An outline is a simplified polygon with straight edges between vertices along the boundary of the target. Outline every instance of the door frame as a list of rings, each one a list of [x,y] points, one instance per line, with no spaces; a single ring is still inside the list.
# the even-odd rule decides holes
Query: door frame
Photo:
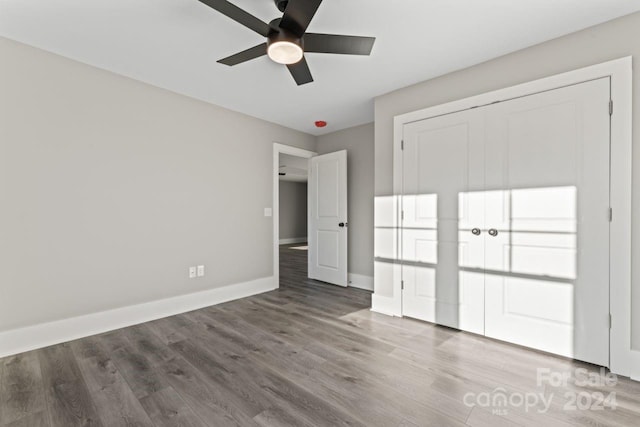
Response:
[[[279,288],[279,279],[280,275],[279,266],[279,184],[279,154],[285,154],[308,159],[317,156],[316,152],[273,142],[273,159],[272,172],[273,178],[272,193],[273,249],[273,267],[274,289]]]
[[[401,246],[397,244],[400,240],[401,222],[401,205],[403,165],[402,146],[404,124],[453,113],[498,102],[573,85],[605,77],[611,77],[611,97],[614,109],[611,117],[610,158],[610,203],[613,210],[613,218],[610,224],[610,311],[612,318],[610,333],[610,369],[615,373],[640,380],[640,349],[634,351],[631,340],[631,242],[632,208],[632,77],[632,56],[622,58],[494,91],[400,115],[394,117],[393,166],[394,222],[395,257],[400,262],[393,265],[393,293],[391,297],[374,295],[372,310],[402,317],[402,259]]]

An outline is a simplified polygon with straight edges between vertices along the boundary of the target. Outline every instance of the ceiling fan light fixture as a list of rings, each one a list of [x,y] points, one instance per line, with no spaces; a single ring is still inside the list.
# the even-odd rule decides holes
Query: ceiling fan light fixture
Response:
[[[301,46],[292,41],[280,40],[272,43],[268,45],[267,53],[270,59],[277,63],[288,65],[298,63],[303,57],[303,50]]]
[[[267,54],[270,59],[277,63],[287,65],[294,64],[303,60],[304,52],[302,39],[291,32],[285,29],[279,27],[280,19],[276,19],[270,23],[273,29],[268,36],[267,45]]]

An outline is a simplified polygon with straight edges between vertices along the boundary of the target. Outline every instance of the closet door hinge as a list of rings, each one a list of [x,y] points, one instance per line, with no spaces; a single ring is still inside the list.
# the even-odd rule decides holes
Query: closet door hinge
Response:
[[[401,150],[404,150],[404,140],[401,140]]]
[[[609,329],[612,329],[612,316],[613,315],[609,314]]]
[[[612,116],[613,114],[613,100],[610,100],[609,103],[609,115]]]
[[[401,214],[401,220],[404,220],[404,212],[402,209]]]
[[[613,209],[611,208],[609,208],[609,222],[612,222],[613,218]]]
[[[401,290],[404,290],[404,282],[402,279],[401,284]]]

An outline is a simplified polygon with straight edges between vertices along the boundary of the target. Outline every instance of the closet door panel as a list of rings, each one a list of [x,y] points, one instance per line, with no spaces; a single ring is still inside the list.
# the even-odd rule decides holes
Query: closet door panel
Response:
[[[404,214],[402,234],[403,280],[403,315],[476,332],[484,333],[484,278],[475,272],[466,272],[465,268],[483,268],[483,236],[473,234],[471,229],[483,227],[484,205],[482,190],[484,184],[483,145],[483,122],[479,114],[469,111],[422,121],[405,126],[403,161],[403,210]]]
[[[486,107],[487,127],[486,156],[486,228],[496,230],[485,240],[486,296],[486,335],[503,340],[602,365],[608,365],[608,285],[609,123],[609,82],[607,78],[513,100]]]

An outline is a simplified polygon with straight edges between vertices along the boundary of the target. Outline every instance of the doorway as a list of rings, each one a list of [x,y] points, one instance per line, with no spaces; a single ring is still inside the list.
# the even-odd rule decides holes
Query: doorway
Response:
[[[278,174],[279,178],[279,245],[298,245],[303,243],[307,244],[307,202],[308,180],[308,162],[306,158],[280,153]]]
[[[297,277],[308,278],[308,217],[307,213],[308,197],[308,159],[306,158],[284,153],[279,153],[278,177],[279,181],[279,219],[279,240],[280,267],[282,277],[293,277],[292,271],[286,271],[293,268]]]
[[[308,171],[309,159],[315,156],[315,152],[275,143],[273,151],[273,251],[275,288],[280,286],[280,266],[281,250],[294,254],[299,262],[301,257],[308,258],[308,251],[305,247],[308,240],[308,215],[307,211]],[[308,277],[305,263],[304,277]]]
[[[275,285],[279,288],[281,249],[292,255],[289,250],[296,251],[296,257],[300,262],[300,252],[306,251],[307,267],[304,277],[344,287],[348,286],[348,228],[347,208],[348,204],[347,191],[347,154],[346,150],[320,155],[313,152],[275,143],[273,154],[273,252]],[[304,198],[306,192],[306,222],[304,217],[305,213]]]

